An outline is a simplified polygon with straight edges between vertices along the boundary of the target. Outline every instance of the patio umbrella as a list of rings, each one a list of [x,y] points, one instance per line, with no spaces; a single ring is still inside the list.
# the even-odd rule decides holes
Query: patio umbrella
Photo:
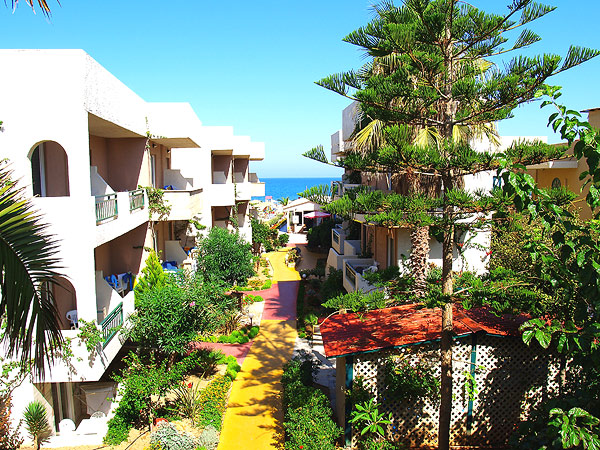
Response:
[[[306,214],[304,214],[304,218],[312,219],[317,218],[321,218],[330,217],[331,215],[332,214],[321,211],[314,211]]]

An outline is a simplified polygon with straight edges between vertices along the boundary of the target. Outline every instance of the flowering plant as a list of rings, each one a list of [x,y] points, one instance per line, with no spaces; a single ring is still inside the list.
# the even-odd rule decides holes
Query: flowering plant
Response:
[[[414,401],[422,399],[427,399],[431,401],[435,401],[439,398],[440,392],[440,382],[433,369],[425,361],[406,357],[390,357],[386,362],[384,379],[386,396],[403,399],[409,401]]]

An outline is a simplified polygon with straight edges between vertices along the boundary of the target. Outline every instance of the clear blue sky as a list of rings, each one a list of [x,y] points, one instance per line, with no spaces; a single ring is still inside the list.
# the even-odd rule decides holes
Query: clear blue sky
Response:
[[[49,21],[39,12],[35,16],[22,0],[14,15],[0,3],[0,45],[4,48],[81,48],[147,101],[189,101],[205,125],[233,125],[235,134],[251,136],[254,141],[264,141],[266,146],[266,160],[252,165],[261,177],[300,177],[339,176],[342,171],[302,158],[301,153],[321,143],[329,154],[331,134],[341,127],[341,111],[349,101],[314,84],[319,79],[329,74],[358,67],[363,61],[357,49],[341,41],[346,34],[369,21],[371,0],[233,0],[221,2],[202,0],[176,2],[127,0],[61,0],[61,6],[51,0],[52,16]],[[564,55],[569,43],[600,48],[600,36],[597,23],[600,13],[600,3],[595,0],[555,0],[556,11],[536,22],[532,28],[542,36],[542,41],[526,51],[533,53],[552,52]],[[600,70],[600,57],[553,79],[551,83],[563,86],[563,101],[572,109],[600,107],[600,89],[597,81]],[[551,135],[545,125],[549,111],[540,111],[537,103],[518,108],[514,118],[500,124],[500,133],[506,135]],[[470,0],[471,4],[486,10],[504,11],[509,0]],[[558,138],[549,136],[551,143]]]

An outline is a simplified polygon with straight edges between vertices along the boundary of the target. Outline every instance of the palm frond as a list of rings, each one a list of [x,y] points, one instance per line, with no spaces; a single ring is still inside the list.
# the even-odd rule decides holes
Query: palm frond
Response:
[[[419,147],[426,148],[437,148],[439,143],[441,139],[441,135],[439,134],[438,130],[433,127],[424,127],[418,131],[415,139],[413,143]]]
[[[58,276],[57,243],[54,238],[46,234],[46,226],[41,221],[39,215],[23,197],[22,189],[18,189],[11,180],[11,172],[4,167],[0,169],[0,315],[4,328],[1,340],[8,344],[8,357],[20,357],[20,361],[24,367],[33,359],[34,367],[37,374],[44,374],[44,362],[52,362],[55,350],[61,345],[62,339],[57,318],[57,311],[50,293],[50,286],[56,283]]]
[[[42,11],[45,16],[50,16],[51,12],[50,8],[46,0],[37,0],[37,3],[39,7]],[[18,5],[19,1],[19,0],[11,0],[11,5],[13,10],[13,12]],[[25,0],[27,4],[31,7],[35,14],[35,6],[33,2],[33,0]],[[60,2],[57,0],[57,2],[60,6]]]
[[[385,137],[383,133],[384,122],[378,119],[371,121],[356,133],[353,138],[352,141],[354,145],[353,148],[358,152],[364,154],[379,148],[385,145]]]

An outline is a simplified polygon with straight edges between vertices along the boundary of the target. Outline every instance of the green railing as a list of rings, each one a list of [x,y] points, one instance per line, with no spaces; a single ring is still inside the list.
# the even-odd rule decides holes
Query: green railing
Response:
[[[102,332],[103,338],[103,348],[105,348],[114,336],[117,334],[123,323],[123,304],[122,302],[114,309],[112,310],[100,324]]]
[[[357,278],[356,272],[352,266],[347,262],[345,263],[346,269],[346,275],[350,282],[352,286],[356,289],[356,276]]]
[[[138,190],[129,191],[129,207],[130,213],[138,209],[143,209],[145,204],[144,195],[144,189],[136,189]]]
[[[96,218],[97,224],[105,220],[118,216],[117,194],[107,194],[109,195],[97,196],[95,198],[95,206]]]

